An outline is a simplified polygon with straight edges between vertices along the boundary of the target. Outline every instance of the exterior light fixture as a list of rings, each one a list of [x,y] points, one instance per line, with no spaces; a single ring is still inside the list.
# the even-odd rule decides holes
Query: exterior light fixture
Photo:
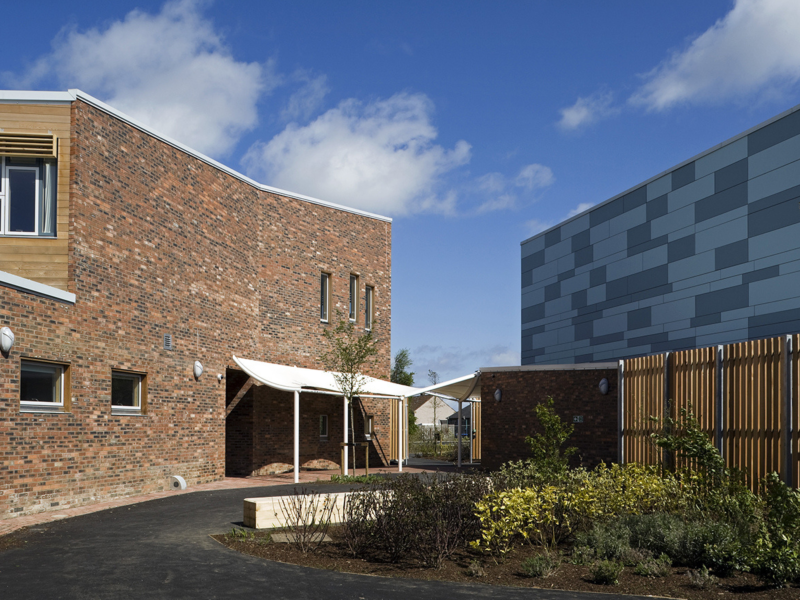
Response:
[[[599,390],[602,395],[607,395],[609,391],[609,383],[607,379],[603,378],[599,383]]]
[[[7,355],[10,351],[15,341],[15,336],[11,329],[7,327],[3,327],[0,330],[0,349],[3,354]]]
[[[199,360],[194,362],[193,371],[194,376],[197,380],[203,373],[204,369],[202,364]]]
[[[502,398],[502,391],[498,387],[494,392],[493,397],[494,395],[494,399],[498,402],[500,402]]]

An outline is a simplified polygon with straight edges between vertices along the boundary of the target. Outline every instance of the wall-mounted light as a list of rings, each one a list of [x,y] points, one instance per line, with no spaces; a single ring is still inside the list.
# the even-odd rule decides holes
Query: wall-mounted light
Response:
[[[3,327],[0,330],[0,349],[3,354],[7,355],[10,351],[14,344],[15,340],[15,336],[11,329],[7,327]]]
[[[599,390],[602,395],[607,395],[609,390],[609,383],[607,379],[603,378],[599,383]]]
[[[499,387],[494,392],[493,397],[494,395],[494,399],[498,402],[500,402],[502,398],[502,393]]]
[[[194,362],[193,371],[194,376],[197,380],[203,373],[204,369],[202,364],[199,360]]]
[[[224,379],[224,375],[220,374],[218,374],[217,377],[218,381],[222,381]]]

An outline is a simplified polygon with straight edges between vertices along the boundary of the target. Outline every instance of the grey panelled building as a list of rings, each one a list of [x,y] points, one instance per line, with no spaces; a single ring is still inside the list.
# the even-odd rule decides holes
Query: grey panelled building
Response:
[[[800,105],[648,181],[522,243],[522,364],[575,363],[598,361],[775,336],[800,331]]]

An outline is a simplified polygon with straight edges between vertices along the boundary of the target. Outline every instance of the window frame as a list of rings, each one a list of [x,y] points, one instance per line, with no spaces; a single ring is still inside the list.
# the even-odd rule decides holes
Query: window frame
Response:
[[[319,434],[320,440],[328,441],[329,437],[329,422],[328,415],[327,414],[323,415],[320,415],[319,420],[320,429]],[[323,423],[324,425],[324,434],[323,431]]]
[[[374,286],[367,285],[365,288],[365,315],[364,319],[365,323],[364,326],[366,331],[371,331],[374,325]]]
[[[4,209],[2,230],[6,236],[21,237],[40,237],[40,211],[42,179],[40,169],[38,165],[31,166],[27,165],[7,165],[4,156],[2,173],[3,181],[2,191]],[[11,219],[11,200],[12,192],[9,180],[9,171],[31,171],[35,174],[34,195],[34,231],[10,231]]]
[[[349,282],[349,310],[348,314],[350,322],[355,323],[358,321],[358,306],[359,276],[351,272]]]
[[[20,359],[19,410],[24,413],[56,413],[69,412],[71,407],[70,396],[71,391],[70,378],[70,364],[57,361],[51,361],[35,358],[24,357]],[[49,367],[60,370],[57,387],[60,398],[59,402],[22,400],[22,385],[23,371],[25,367],[44,370]]]
[[[321,272],[320,277],[320,321],[323,323],[329,323],[330,319],[331,281],[331,274],[326,272]]]
[[[146,414],[147,404],[147,382],[146,373],[120,369],[111,369],[111,411],[112,415],[125,416],[137,416]],[[138,405],[131,406],[121,405],[115,405],[113,398],[113,388],[115,376],[120,379],[137,380],[136,391]]]
[[[38,238],[45,238],[54,239],[58,237],[58,159],[34,157],[19,157],[3,155],[0,158],[0,236],[5,237]],[[11,208],[10,203],[12,190],[9,181],[9,174],[11,170],[24,171],[33,171],[35,175],[34,198],[34,231],[11,231]],[[52,231],[45,231],[45,224],[43,220],[46,215],[50,215]],[[34,162],[27,164],[13,164],[16,159],[28,158]]]

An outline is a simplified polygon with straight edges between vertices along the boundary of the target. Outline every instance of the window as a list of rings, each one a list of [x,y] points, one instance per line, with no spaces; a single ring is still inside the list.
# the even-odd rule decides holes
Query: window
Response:
[[[65,398],[68,394],[66,383],[68,370],[66,365],[38,361],[22,360],[21,365],[20,390],[20,410],[24,412],[59,412],[65,409]]]
[[[51,236],[56,236],[56,161],[37,158],[0,157],[0,234],[12,236]]]
[[[373,312],[374,288],[371,286],[366,286],[365,291],[365,330],[371,330],[373,325],[374,316]]]
[[[328,322],[329,318],[330,294],[330,275],[326,273],[322,273],[320,279],[320,320],[324,322]]]
[[[117,414],[121,415],[130,414],[143,414],[145,405],[145,379],[142,374],[118,371],[112,371],[111,394],[112,414]]]
[[[349,320],[355,322],[357,319],[358,287],[358,276],[350,274],[349,295]]]
[[[320,439],[328,439],[328,415],[320,415]]]

